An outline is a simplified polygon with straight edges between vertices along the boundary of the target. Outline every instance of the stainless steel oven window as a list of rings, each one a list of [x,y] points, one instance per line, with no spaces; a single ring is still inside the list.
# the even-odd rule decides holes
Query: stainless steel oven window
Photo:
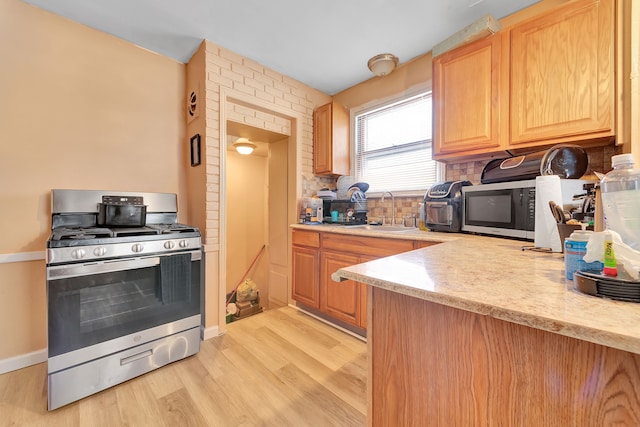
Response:
[[[54,356],[195,315],[200,314],[201,250],[160,256],[51,267],[47,270],[49,358]]]

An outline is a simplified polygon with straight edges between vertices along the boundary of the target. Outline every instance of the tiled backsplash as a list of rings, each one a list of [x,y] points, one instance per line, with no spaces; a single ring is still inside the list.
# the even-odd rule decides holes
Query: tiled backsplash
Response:
[[[414,216],[419,217],[419,207],[423,200],[423,196],[417,197],[395,197],[395,216],[397,224],[402,224],[402,219],[406,216]],[[380,199],[367,199],[368,217],[369,221],[381,221],[381,216],[386,216],[385,220],[387,224],[391,224],[390,211],[392,202],[391,198],[387,197],[384,202],[380,202]]]
[[[620,154],[622,150],[618,147],[608,146],[602,147],[586,148],[589,161],[589,166],[583,178],[589,180],[598,180],[592,171],[605,173],[611,170],[611,157],[616,154]],[[481,180],[481,172],[488,161],[473,161],[446,165],[445,180],[468,180],[475,184],[479,184]],[[419,216],[419,207],[423,200],[423,196],[415,197],[395,197],[395,211],[396,223],[401,223],[404,216],[411,215]],[[387,198],[382,202],[377,198],[367,198],[369,220],[378,221],[382,215],[386,216],[386,222],[390,223],[391,198]],[[335,188],[335,179],[313,176],[311,177],[303,177],[303,197],[312,197],[317,190],[324,187]]]

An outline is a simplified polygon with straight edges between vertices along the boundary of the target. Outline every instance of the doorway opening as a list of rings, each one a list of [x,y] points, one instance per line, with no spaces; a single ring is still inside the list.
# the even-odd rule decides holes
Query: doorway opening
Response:
[[[226,322],[238,320],[266,309],[272,309],[287,305],[287,234],[288,230],[287,211],[287,168],[289,136],[234,122],[227,121],[227,139],[225,184],[226,242],[224,250],[226,254],[226,303],[233,302],[232,308],[227,307]],[[245,155],[238,153],[232,144],[240,138],[245,138],[256,146],[250,154]]]
[[[291,241],[289,226],[297,220],[297,195],[301,193],[301,174],[302,154],[297,145],[303,138],[299,124],[303,119],[300,113],[288,109],[227,88],[220,88],[220,187],[219,204],[218,299],[219,305],[218,318],[219,332],[223,333],[226,328],[226,297],[238,283],[263,244],[266,248],[249,275],[259,288],[261,301],[268,309],[290,304],[291,284],[290,275]],[[238,111],[255,110],[256,116],[271,115],[278,121],[284,120],[290,126],[282,133],[247,124],[252,120],[238,120]],[[229,147],[234,141],[234,137],[244,137],[256,144],[256,156],[241,156]]]

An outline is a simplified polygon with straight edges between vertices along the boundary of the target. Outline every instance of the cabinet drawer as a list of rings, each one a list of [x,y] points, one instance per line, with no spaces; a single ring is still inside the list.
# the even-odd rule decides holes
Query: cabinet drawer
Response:
[[[292,230],[292,244],[296,245],[304,246],[320,248],[320,233],[316,232],[300,230]]]
[[[327,233],[323,233],[322,240],[323,249],[329,249],[363,255],[370,255],[376,257],[385,257],[412,250],[414,249],[414,244],[412,240],[391,239],[385,238],[365,237]]]

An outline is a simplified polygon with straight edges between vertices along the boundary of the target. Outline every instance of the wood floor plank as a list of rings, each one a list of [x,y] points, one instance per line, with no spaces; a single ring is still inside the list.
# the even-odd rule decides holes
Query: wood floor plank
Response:
[[[366,343],[327,325],[290,307],[283,307],[276,310],[270,310],[229,324],[225,335],[201,342],[201,351],[197,354],[51,412],[47,412],[46,362],[0,376],[0,426],[163,426],[325,426],[364,426],[366,422]]]
[[[295,344],[266,327],[256,332],[257,338],[260,343],[259,347],[267,349],[273,352],[282,352],[290,362],[317,382],[322,384],[346,402],[365,413],[366,374],[367,370],[366,355],[363,350],[359,353],[354,353],[349,361],[335,370],[328,367],[326,361],[317,359]]]
[[[173,366],[168,369],[158,369],[145,375],[145,379],[149,385],[155,397],[159,399],[184,388],[184,385]]]
[[[183,363],[176,368],[183,375],[182,379],[186,389],[191,397],[196,407],[210,426],[227,425],[231,426],[250,425],[259,423],[259,419],[253,415],[252,411],[247,411],[239,400],[228,396],[228,392],[207,373],[201,376],[194,374],[194,370],[190,368],[185,368]]]
[[[119,414],[123,424],[129,426],[139,426],[143,425],[150,420],[155,420],[155,426],[170,426],[161,418],[161,411],[158,405],[158,401],[153,394],[144,376],[141,376],[121,384],[116,387],[116,393],[118,404]]]
[[[164,397],[159,400],[159,406],[162,418],[166,425],[172,426],[191,427],[206,427],[209,425],[198,410],[195,404],[186,390],[183,388]]]
[[[239,391],[246,405],[257,409],[261,420],[267,419],[275,425],[297,426],[300,420],[306,414],[298,407],[290,405],[290,401],[294,393],[290,387],[286,387],[280,378],[267,367],[246,348],[240,346],[233,349],[223,350],[234,363],[234,381],[242,387]]]
[[[355,351],[360,351],[363,343],[366,343],[362,337],[357,337],[353,335],[349,334],[326,323],[318,320],[302,311],[295,309],[291,307],[287,307],[287,310],[278,310],[275,317],[279,319],[286,319],[287,317],[305,323],[311,331],[310,333],[320,333],[336,340]]]
[[[296,391],[295,406],[301,408],[313,421],[312,425],[353,426],[364,425],[366,421],[366,416],[364,411],[360,411],[349,405],[345,405],[341,399],[327,388],[317,382],[291,364],[283,368],[279,372],[279,376],[291,389]]]
[[[79,426],[79,416],[78,405],[69,405],[45,419],[48,414],[47,409],[47,389],[46,385],[47,377],[47,363],[42,363],[0,376],[3,377],[7,376],[7,380],[0,383],[0,417],[0,425],[5,422],[9,425],[23,426],[45,426],[49,425],[72,426]]]
[[[287,318],[279,318],[275,317],[269,324],[269,328],[281,336],[286,336],[287,340],[302,348],[308,355],[316,360],[322,360],[330,370],[334,370],[339,369],[346,361],[339,358],[340,355],[333,351],[340,342],[322,334],[316,334],[310,333],[311,329],[301,322],[291,321]]]
[[[243,346],[250,348],[253,354],[260,359],[265,366],[269,367],[272,371],[276,371],[290,362],[287,355],[279,351],[274,351],[268,341],[265,342],[264,336],[269,335],[271,331],[267,327],[263,326],[255,328],[248,328],[246,329],[239,327],[242,322],[237,322],[238,324],[234,329],[234,335],[238,337],[238,333],[242,333],[242,339],[239,339]]]
[[[123,425],[118,406],[118,400],[115,388],[110,388],[95,395],[88,399],[84,399],[78,402],[80,426],[85,426],[89,425],[97,427],[106,427]]]

